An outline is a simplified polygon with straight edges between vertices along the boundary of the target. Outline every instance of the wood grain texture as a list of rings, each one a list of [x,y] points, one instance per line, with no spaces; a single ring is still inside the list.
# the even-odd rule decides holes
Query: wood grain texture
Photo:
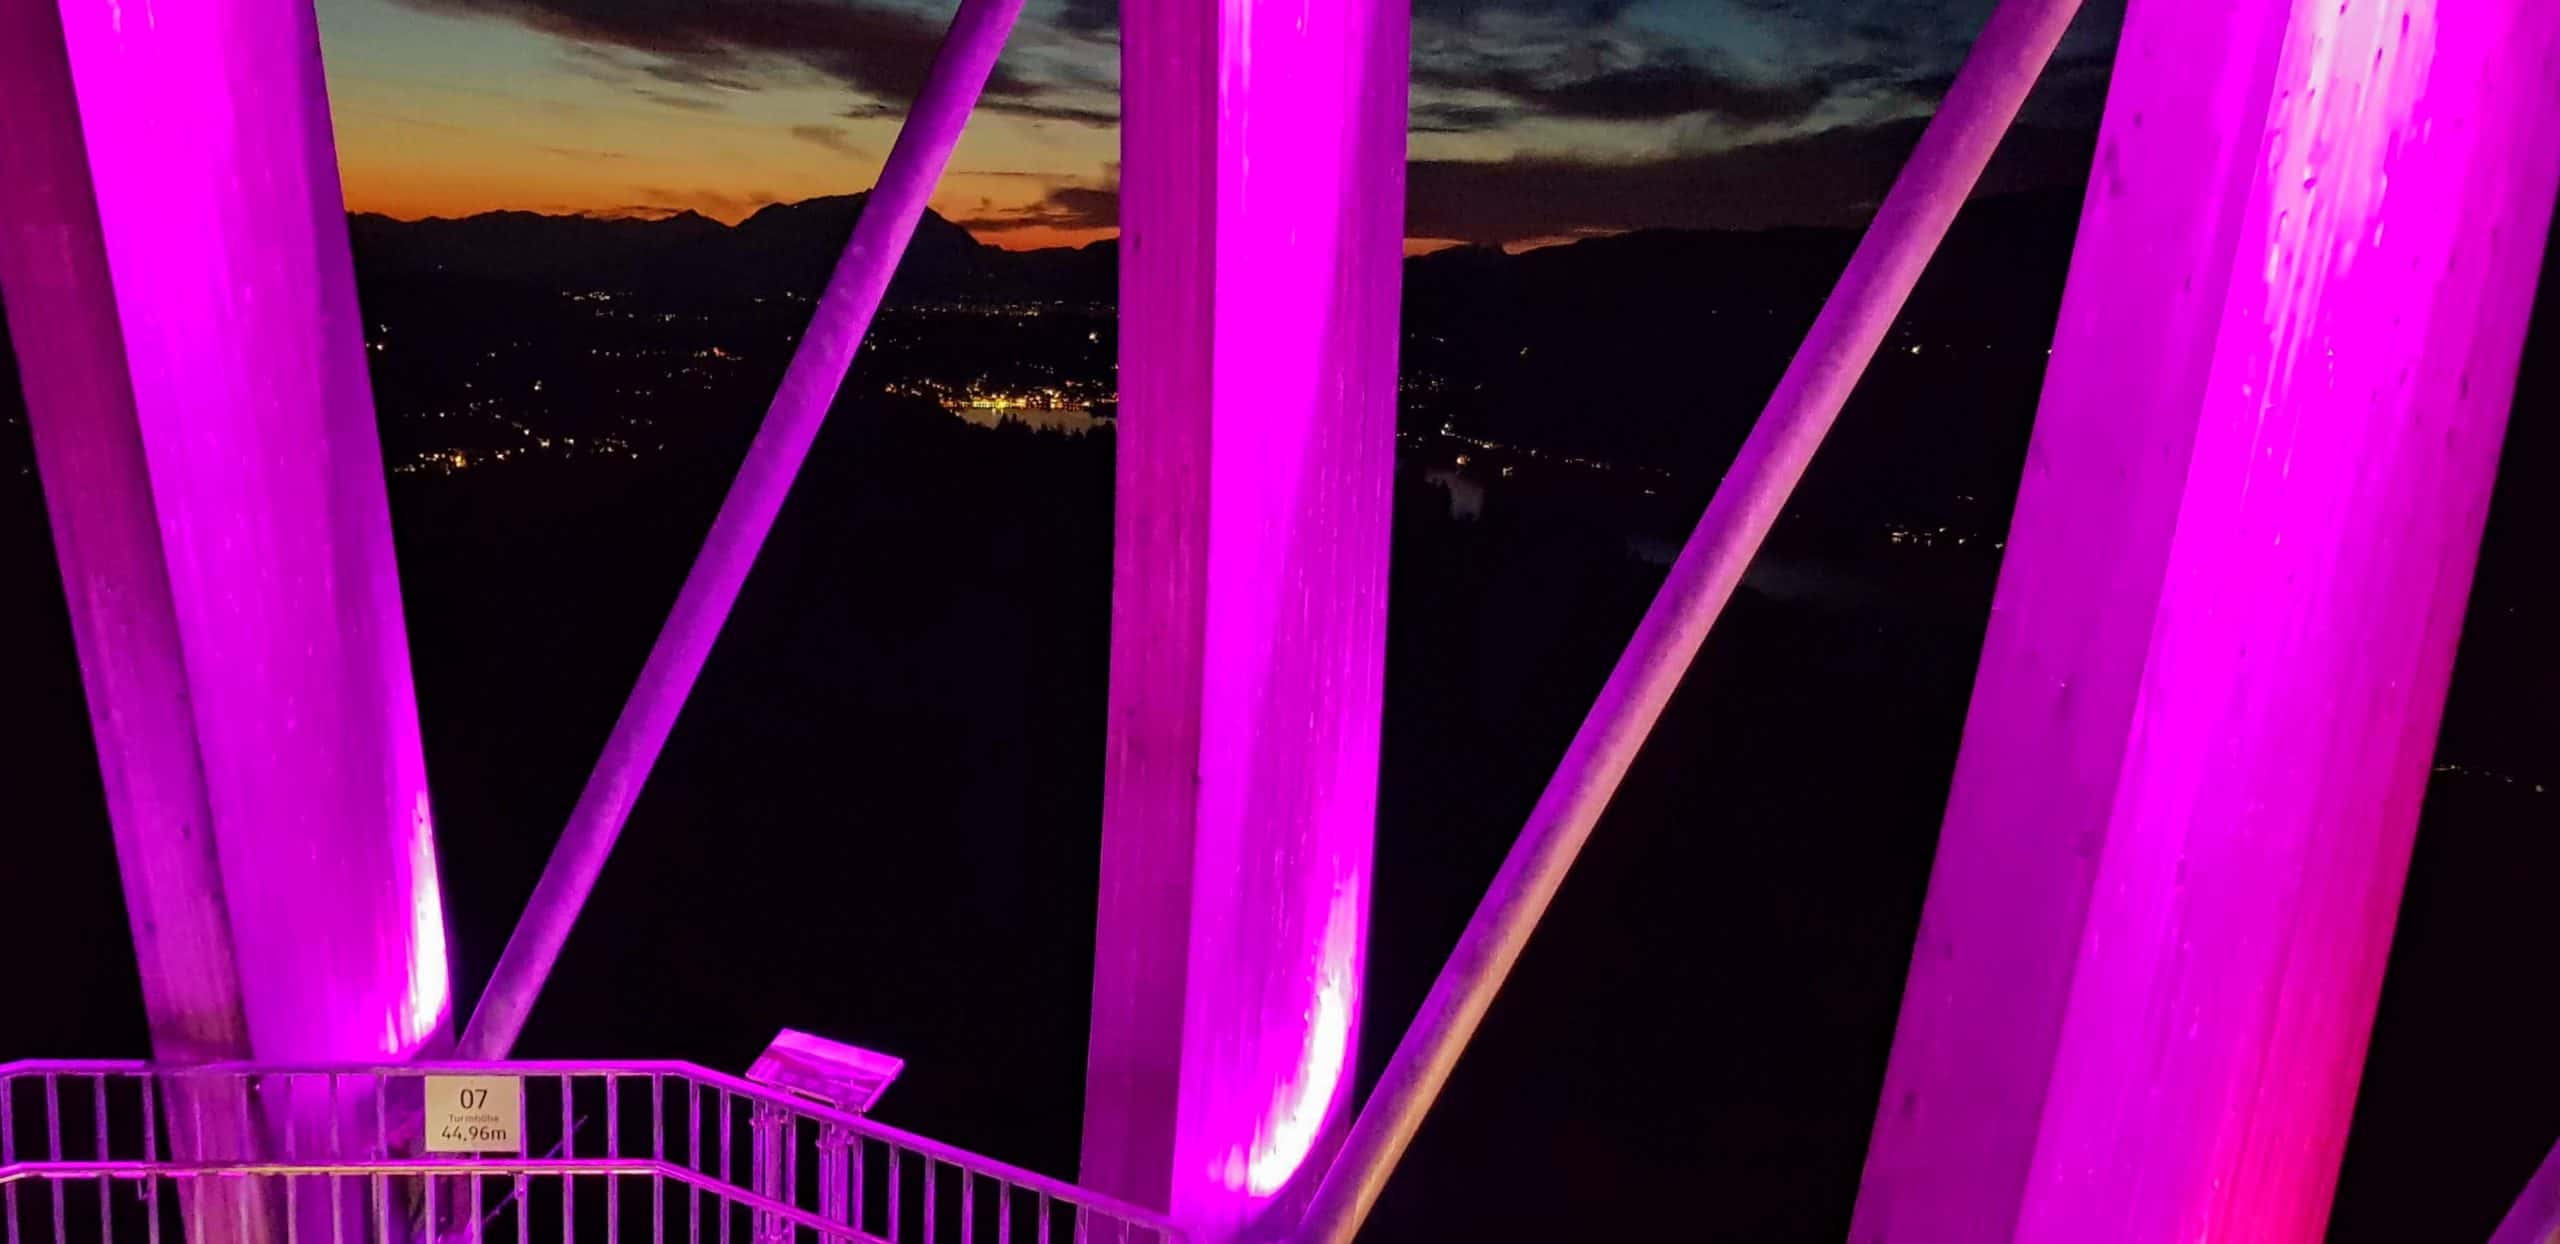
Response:
[[[1358,1011],[1375,804],[1395,412],[1408,17],[1399,5],[1249,6],[1135,0],[1124,9],[1121,396],[1104,832],[1083,1160],[1087,1185],[1172,1212],[1213,1239],[1233,1234],[1291,1196],[1347,1098]]]
[[[1869,1242],[2156,1240],[2316,1241],[2325,1227],[2512,388],[2560,159],[2548,129],[2560,109],[2560,9],[2518,1],[2440,5],[2427,0],[2261,0],[2195,5],[2139,0],[2131,8],[2088,205],[1852,1237]]]
[[[48,1],[5,0],[0,11],[0,132],[0,280],[89,709],[156,1058],[184,1062],[248,1057],[251,1052],[174,605],[58,13]]]
[[[162,1057],[373,1058],[404,1055],[437,1038],[446,1025],[445,951],[419,743],[376,439],[310,12],[290,5],[204,5],[148,23],[121,23],[105,5],[8,4],[11,117],[5,152],[9,307],[98,742],[156,1046]]]

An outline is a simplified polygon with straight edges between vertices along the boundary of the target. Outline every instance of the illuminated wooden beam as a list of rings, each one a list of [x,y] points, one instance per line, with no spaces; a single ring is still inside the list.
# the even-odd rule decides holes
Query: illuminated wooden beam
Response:
[[[314,22],[304,5],[218,2],[155,11],[140,22],[109,4],[6,0],[0,14],[0,270],[101,763],[155,1055],[170,1062],[388,1063],[443,1043],[450,1028],[445,933],[406,642]],[[168,1150],[188,1160],[316,1155],[351,1100],[168,1083]],[[179,1190],[191,1216],[220,1238],[245,1241],[293,1232],[272,1189],[210,1185]],[[363,1230],[357,1205],[314,1194],[301,1201],[302,1230]]]
[[[2202,5],[2139,0],[2128,18],[2068,289],[1851,1237],[1904,1242],[2236,1239],[2285,1244],[2323,1237],[2560,171],[2560,9],[2534,0],[2258,0]]]
[[[0,152],[0,280],[81,670],[137,956],[154,1057],[180,1063],[249,1058],[252,1050],[226,906],[171,585],[59,15],[50,0],[4,0],[0,6]]]
[[[226,0],[136,11],[89,0],[61,4],[59,43],[42,39],[36,0],[11,0],[9,21],[33,41],[9,40],[14,93],[43,96],[32,127],[12,108],[12,161],[29,160],[37,181],[10,180],[11,205],[46,213],[15,225],[10,319],[29,373],[35,431],[99,735],[146,984],[160,1018],[185,997],[186,1027],[162,1035],[228,1050],[245,1030],[249,1052],[268,1061],[386,1061],[443,1041],[450,1029],[445,934],[405,632],[314,16],[307,4]],[[76,132],[47,59],[58,47],[76,106]],[[85,155],[88,205],[73,182]]]
[[[463,1055],[500,1059],[510,1052],[596,883],[831,406],[901,258],[1021,9],[1022,0],[961,0],[953,23],[784,373],[780,386],[626,702],[462,1037]]]
[[[2551,1244],[2560,1238],[2560,1146],[2555,1146],[2544,1160],[2490,1240],[2488,1244]]]
[[[1377,778],[1395,414],[1409,13],[1391,0],[1286,7],[1133,0],[1124,8],[1120,425],[1104,829],[1082,1166],[1088,1186],[1172,1213],[1207,1239],[1228,1238],[1302,1196],[1347,1102],[1360,1006]]]

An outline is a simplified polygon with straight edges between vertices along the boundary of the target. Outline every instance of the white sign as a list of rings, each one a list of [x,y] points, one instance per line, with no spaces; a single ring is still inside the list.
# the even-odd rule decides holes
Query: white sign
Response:
[[[521,1079],[513,1076],[430,1076],[425,1077],[425,1151],[432,1153],[521,1152],[524,1141]]]

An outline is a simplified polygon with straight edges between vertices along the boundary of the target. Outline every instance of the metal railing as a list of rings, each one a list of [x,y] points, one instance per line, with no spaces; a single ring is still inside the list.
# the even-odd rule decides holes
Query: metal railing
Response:
[[[0,1244],[113,1244],[113,1240],[411,1242],[549,1241],[885,1244],[1179,1244],[1183,1235],[1160,1215],[769,1088],[684,1062],[421,1063],[388,1067],[160,1066],[137,1062],[29,1061],[0,1064]],[[442,1076],[501,1077],[518,1087],[522,1111],[501,1152],[451,1153],[430,1150],[427,1080]]]

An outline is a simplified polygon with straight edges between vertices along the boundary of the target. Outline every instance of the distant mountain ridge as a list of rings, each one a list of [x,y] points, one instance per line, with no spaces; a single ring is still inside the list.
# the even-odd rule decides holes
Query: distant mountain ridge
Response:
[[[765,206],[733,227],[689,211],[659,218],[540,214],[518,210],[408,221],[368,212],[349,216],[358,269],[372,276],[443,272],[476,279],[570,288],[636,289],[711,295],[813,295],[823,287],[869,196],[859,193]],[[1079,249],[1013,252],[985,245],[958,225],[927,210],[900,264],[892,297],[1010,296],[1108,299],[1116,272],[1116,249],[1106,242]]]
[[[767,205],[733,226],[688,211],[657,218],[541,214],[517,210],[407,221],[369,212],[350,215],[358,269],[368,275],[403,276],[439,272],[480,280],[570,288],[611,288],[713,296],[815,295],[825,283],[868,197],[858,193]],[[1489,247],[1457,247],[1407,261],[1404,278],[1409,306],[1466,315],[1531,300],[1606,298],[1685,284],[1735,294],[1753,288],[1786,302],[1826,290],[1858,238],[1854,229],[1799,228],[1758,231],[1645,230],[1509,254]],[[1013,252],[985,244],[956,223],[927,210],[901,263],[892,298],[1025,298],[1110,303],[1116,296],[1118,242],[1113,238],[1078,247]],[[1950,254],[2021,248],[2067,254],[2078,193],[2045,191],[1980,199],[1960,219],[1945,248]]]

